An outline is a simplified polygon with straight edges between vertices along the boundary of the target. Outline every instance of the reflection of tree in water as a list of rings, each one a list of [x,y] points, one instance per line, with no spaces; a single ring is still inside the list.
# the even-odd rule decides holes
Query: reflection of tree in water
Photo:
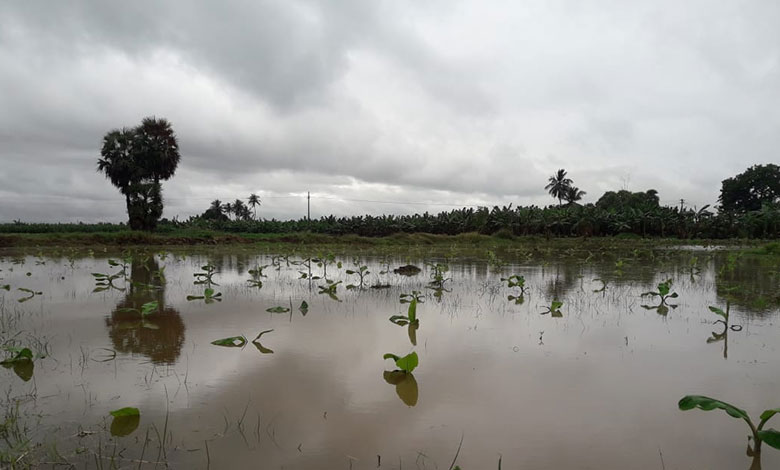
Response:
[[[780,274],[776,265],[776,258],[768,256],[762,256],[742,255],[734,253],[719,253],[715,258],[715,270],[717,295],[721,301],[730,300],[732,305],[735,305],[750,313],[764,313],[780,307]]]
[[[559,299],[564,297],[572,290],[579,285],[581,269],[579,264],[573,262],[569,263],[557,263],[550,269],[553,271],[546,275],[544,290],[546,298],[551,299]]]
[[[175,362],[179,357],[185,336],[185,327],[178,311],[165,305],[165,284],[155,275],[159,270],[159,264],[152,256],[143,260],[134,259],[130,269],[130,283],[125,297],[114,309],[106,321],[114,348],[120,352],[142,354],[149,357],[154,364],[170,364]],[[142,318],[141,311],[143,304],[154,301],[158,302],[159,310]],[[142,285],[155,286],[147,288]]]

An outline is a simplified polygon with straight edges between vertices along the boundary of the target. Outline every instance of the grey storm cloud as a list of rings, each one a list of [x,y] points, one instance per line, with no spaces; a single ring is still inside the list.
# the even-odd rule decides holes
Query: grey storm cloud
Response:
[[[147,114],[170,118],[179,137],[183,156],[178,174],[165,185],[166,216],[201,213],[212,199],[230,200],[256,192],[264,197],[262,213],[279,218],[300,216],[306,191],[313,193],[319,213],[354,214],[447,209],[447,205],[552,204],[543,189],[547,176],[564,167],[592,202],[605,190],[658,188],[663,203],[713,204],[722,180],[756,163],[777,162],[780,136],[780,5],[775,2],[566,0],[498,1],[233,0],[227,1],[47,2],[31,1],[0,3],[0,220],[124,220],[122,199],[95,168],[102,136],[112,128],[135,125]]]

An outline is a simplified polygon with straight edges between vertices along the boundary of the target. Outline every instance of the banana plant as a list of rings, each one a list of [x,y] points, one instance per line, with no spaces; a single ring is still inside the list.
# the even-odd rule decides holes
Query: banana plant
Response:
[[[263,283],[262,278],[268,277],[263,273],[263,269],[270,265],[265,265],[261,266],[258,266],[254,269],[247,270],[252,277],[247,281],[251,287],[263,288]]]
[[[431,282],[429,283],[429,287],[435,289],[443,289],[444,283],[452,279],[444,276],[449,271],[449,267],[447,265],[439,263],[425,263],[431,270],[430,279],[431,277]]]
[[[501,282],[506,282],[508,288],[519,288],[519,295],[508,295],[507,298],[509,301],[513,301],[517,304],[522,304],[524,301],[524,296],[527,292],[527,288],[525,285],[525,280],[524,276],[520,275],[513,275],[506,278],[500,278]]]
[[[649,310],[654,310],[661,315],[666,315],[670,308],[675,309],[679,305],[667,303],[668,299],[677,298],[678,294],[675,292],[671,292],[672,278],[658,284],[658,291],[650,291],[642,293],[641,297],[647,296],[660,298],[660,303],[654,306],[648,305],[641,305],[642,308]]]
[[[413,325],[419,325],[419,321],[416,315],[416,312],[418,303],[422,303],[423,300],[418,291],[414,291],[410,294],[401,294],[399,302],[408,304],[407,315],[394,315],[389,318],[390,321],[395,324],[400,326]]]
[[[391,353],[387,353],[383,355],[383,360],[392,359],[399,370],[404,372],[408,374],[412,373],[414,369],[418,366],[419,362],[418,355],[414,351],[402,357]]]
[[[340,261],[337,262],[334,254],[330,253],[323,255],[319,255],[319,257],[310,260],[318,265],[317,266],[323,268],[323,273],[322,278],[327,279],[327,269],[330,264],[335,264],[338,269],[341,269],[342,265]]]
[[[356,275],[359,277],[359,281],[358,285],[350,284],[345,287],[348,289],[363,288],[366,276],[370,273],[367,266],[361,265],[358,259],[354,259],[353,262],[355,269],[348,269],[344,272],[349,275]]]
[[[725,311],[715,306],[709,306],[709,310],[722,318],[715,320],[715,324],[719,323],[723,323],[723,329],[720,333],[713,331],[710,336],[706,341],[708,344],[723,341],[723,355],[724,359],[728,359],[728,336],[729,330],[737,332],[742,330],[742,325],[730,325],[729,322],[730,301],[727,300],[726,309]]]
[[[776,449],[780,449],[780,432],[772,428],[765,430],[764,428],[766,424],[775,414],[780,413],[780,408],[767,409],[761,413],[758,426],[754,425],[748,414],[743,410],[723,401],[705,396],[699,395],[687,395],[678,401],[678,409],[685,411],[697,408],[706,411],[718,409],[725,411],[730,417],[744,420],[750,429],[751,435],[749,437],[753,443],[752,447],[748,444],[748,456],[754,457],[752,469],[760,469],[760,459],[762,442]]]
[[[560,309],[563,305],[563,302],[555,300],[554,299],[549,307],[544,307],[545,311],[541,312],[541,315],[551,314],[551,317],[557,318],[564,317]]]

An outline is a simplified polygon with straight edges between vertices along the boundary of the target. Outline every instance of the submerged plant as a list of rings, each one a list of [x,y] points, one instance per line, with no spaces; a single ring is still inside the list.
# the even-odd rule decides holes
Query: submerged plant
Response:
[[[508,295],[507,298],[509,301],[513,301],[517,304],[522,304],[524,301],[524,296],[526,293],[525,278],[521,275],[513,275],[506,278],[500,278],[501,282],[506,282],[508,288],[519,288],[519,295]]]
[[[247,281],[251,287],[263,288],[263,283],[262,278],[268,277],[263,273],[264,268],[268,267],[270,265],[265,265],[261,266],[258,266],[254,269],[247,270],[252,277]]]
[[[29,294],[25,297],[23,297],[19,299],[17,299],[18,302],[23,303],[30,300],[37,295],[41,295],[44,293],[40,291],[34,291],[30,289],[24,288],[19,288],[16,290]]]
[[[661,315],[666,315],[670,308],[675,309],[679,305],[667,303],[668,299],[677,298],[678,294],[675,292],[671,292],[672,278],[658,284],[658,291],[650,291],[642,293],[641,296],[660,297],[660,303],[654,306],[648,305],[641,305],[642,308],[649,310],[656,310],[657,313]]]
[[[214,345],[226,347],[241,347],[245,346],[248,341],[242,334],[238,336],[228,337],[212,341],[211,344]]]
[[[29,348],[20,348],[11,346],[7,346],[3,348],[10,356],[0,362],[0,366],[13,369],[14,373],[25,382],[29,381],[32,377],[34,369],[33,354]],[[0,431],[0,437],[2,434]]]
[[[389,318],[390,321],[395,324],[400,326],[404,326],[412,324],[419,325],[419,321],[416,315],[417,304],[422,302],[422,299],[417,291],[414,290],[412,294],[401,294],[401,303],[408,303],[407,315],[394,315]]]
[[[770,446],[776,449],[780,449],[780,431],[771,428],[767,430],[763,429],[766,424],[775,414],[780,413],[780,408],[768,409],[761,413],[758,426],[755,425],[745,411],[732,405],[717,399],[699,395],[685,395],[678,403],[679,409],[684,411],[696,408],[706,411],[718,409],[725,411],[731,417],[744,420],[749,427],[751,434],[748,438],[753,440],[753,446],[748,445],[748,455],[754,458],[752,469],[760,469],[760,456],[762,443],[766,442]]]
[[[242,348],[249,342],[246,337],[242,335],[234,336],[211,341],[211,344],[218,346],[236,348]],[[269,329],[260,332],[251,342],[262,354],[270,354],[274,351],[263,346],[259,341],[262,336],[273,331],[273,329]]]
[[[136,430],[140,422],[140,412],[138,408],[130,407],[127,407],[112,411],[109,413],[113,418],[110,430],[112,436],[118,436],[116,437],[127,436]]]
[[[199,300],[203,299],[205,303],[209,304],[215,301],[222,301],[221,296],[222,296],[221,292],[216,292],[216,294],[214,289],[209,287],[205,289],[203,295],[199,296],[188,295],[186,298],[188,301]]]
[[[605,293],[605,292],[608,287],[608,281],[598,278],[597,278],[593,280],[596,281],[601,282],[602,286],[600,289],[596,289],[592,291],[595,293]]]
[[[210,264],[206,264],[208,265],[201,266],[202,272],[197,272],[192,275],[197,279],[193,284],[200,285],[205,284],[209,286],[218,284],[213,281],[213,275],[216,274],[216,267]]]
[[[338,285],[342,283],[341,281],[334,282],[326,279],[326,285],[318,286],[319,294],[325,294],[329,296],[332,300],[340,301],[336,294]]]
[[[541,312],[542,315],[551,314],[552,317],[559,318],[563,316],[563,315],[560,309],[563,305],[563,302],[555,300],[554,299],[549,307],[544,307],[545,311]]]
[[[729,319],[730,303],[727,299],[726,309],[725,311],[715,306],[709,306],[709,310],[722,318],[715,320],[715,324],[719,323],[723,323],[723,329],[720,333],[713,331],[710,336],[706,341],[708,344],[723,341],[724,345],[723,352],[724,359],[728,357],[728,334],[729,330],[737,332],[742,330],[742,325],[729,325]]]
[[[449,268],[447,265],[439,263],[425,263],[431,270],[430,279],[431,277],[431,281],[428,286],[435,289],[443,289],[444,283],[452,279],[445,277],[445,273],[449,272]]]
[[[268,308],[267,307],[266,312],[273,313],[285,313],[290,312],[290,309],[285,307],[280,306],[276,306],[274,307]]]
[[[114,284],[114,280],[124,277],[122,273],[118,273],[113,274],[97,273],[91,273],[91,274],[95,280],[95,287],[92,292],[100,292],[105,291],[110,289],[114,289],[124,291],[125,289],[124,287],[120,287]]]

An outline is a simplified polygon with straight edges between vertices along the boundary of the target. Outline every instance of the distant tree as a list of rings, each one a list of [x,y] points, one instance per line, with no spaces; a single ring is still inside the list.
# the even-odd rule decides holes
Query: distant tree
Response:
[[[777,204],[780,200],[780,166],[773,164],[751,166],[742,173],[722,181],[722,186],[719,200],[721,210],[728,212],[745,212],[761,210],[763,204]]]
[[[241,199],[236,199],[232,206],[233,213],[236,220],[248,220],[250,217],[250,213],[248,208]]]
[[[230,219],[224,214],[222,202],[219,199],[212,201],[210,206],[201,216],[202,218],[210,220],[226,221]]]
[[[551,196],[559,200],[559,206],[562,205],[562,199],[564,199],[569,187],[573,184],[572,180],[566,177],[567,173],[564,169],[559,169],[555,174],[548,179],[549,183],[545,187]]]
[[[229,202],[223,205],[223,213],[229,217],[232,213],[233,215],[233,204]]]
[[[160,181],[168,179],[173,176],[180,160],[178,141],[168,120],[148,117],[143,119],[141,125],[131,129],[126,128],[113,130],[104,135],[100,158],[97,163],[97,170],[105,175],[120,191],[125,196],[130,228],[134,230],[153,230],[162,215],[163,205],[161,186]]]
[[[615,191],[609,191],[603,194],[596,203],[596,206],[602,209],[620,212],[631,209],[646,211],[659,207],[660,201],[656,190],[651,189],[644,192],[632,192],[625,190]]]
[[[261,200],[257,194],[253,193],[249,196],[247,203],[253,209],[254,215],[253,213],[253,218],[256,219],[257,218],[256,207],[260,205],[261,205]]]
[[[587,193],[574,186],[571,186],[567,188],[563,197],[570,205],[582,199]]]

